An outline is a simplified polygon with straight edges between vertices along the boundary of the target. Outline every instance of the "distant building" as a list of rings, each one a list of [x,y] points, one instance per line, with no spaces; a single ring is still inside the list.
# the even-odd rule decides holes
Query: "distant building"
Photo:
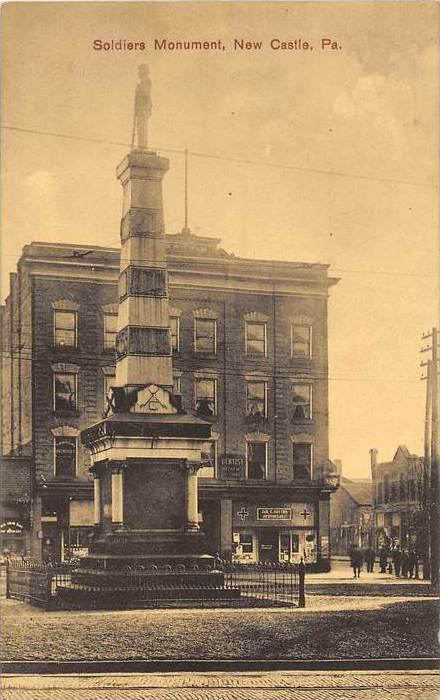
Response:
[[[320,569],[329,567],[329,504],[334,485],[328,453],[328,390],[327,307],[329,288],[337,281],[329,277],[327,265],[240,259],[220,249],[218,239],[183,233],[167,236],[174,391],[182,396],[184,408],[212,422],[213,440],[206,446],[205,463],[199,478],[200,521],[207,534],[211,551],[242,561],[294,561],[302,557]],[[3,480],[7,484],[1,495],[5,532],[10,521],[22,526],[22,544],[34,557],[57,560],[86,552],[93,525],[93,481],[88,471],[90,457],[79,441],[80,431],[103,418],[108,390],[114,380],[119,268],[119,249],[43,243],[33,243],[24,247],[16,272],[10,276],[10,290],[2,314],[2,404]]]
[[[372,479],[373,479],[375,539],[377,546],[387,545],[392,547],[398,544],[402,547],[415,546],[422,552],[424,541],[426,542],[426,505],[424,501],[424,475],[423,458],[410,453],[405,445],[400,445],[397,449],[392,461],[379,463],[377,459],[378,451],[374,449],[370,450]]]
[[[373,506],[372,483],[371,479],[349,479],[340,475],[340,487],[331,497],[330,525],[331,537],[331,554],[348,555],[354,545],[364,549],[373,544]]]

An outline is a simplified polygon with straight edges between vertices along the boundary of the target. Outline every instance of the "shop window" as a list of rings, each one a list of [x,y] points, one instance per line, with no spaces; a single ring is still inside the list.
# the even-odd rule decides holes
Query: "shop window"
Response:
[[[267,457],[267,442],[247,442],[247,479],[266,479]]]
[[[77,348],[77,311],[57,310],[56,308],[53,312],[53,323],[54,345],[57,347],[64,347]]]
[[[239,544],[241,547],[243,554],[252,554],[254,549],[253,544],[253,534],[239,533]]]
[[[312,330],[311,326],[295,324],[291,326],[291,357],[296,357],[310,359],[312,355]]]
[[[267,382],[263,381],[247,381],[246,386],[246,416],[267,417]]]
[[[194,351],[201,354],[214,355],[216,354],[217,321],[214,319],[194,318]]]
[[[267,352],[267,324],[263,322],[245,321],[245,353],[260,356],[266,356]]]
[[[180,318],[176,317],[170,316],[169,320],[170,326],[170,330],[171,348],[173,353],[178,353],[180,348]]]
[[[118,316],[115,314],[109,314],[105,313],[104,316],[104,349],[109,350],[114,350],[116,347],[117,326]]]
[[[77,378],[76,374],[60,373],[54,373],[53,378],[54,411],[75,411],[77,408]]]
[[[215,478],[216,473],[217,459],[217,443],[214,439],[205,445],[205,449],[202,454],[203,467],[199,470],[198,474],[200,478]]]
[[[207,417],[216,415],[216,386],[217,382],[216,379],[196,378],[195,383],[195,411],[198,416],[203,416]]]
[[[55,476],[62,478],[74,478],[76,474],[77,439],[75,437],[61,436],[54,437],[55,443]]]
[[[312,416],[312,387],[308,384],[294,384],[292,387],[292,395],[293,417],[293,421],[309,420]]]
[[[293,443],[293,476],[294,480],[303,481],[310,480],[312,472],[312,446],[308,443]]]

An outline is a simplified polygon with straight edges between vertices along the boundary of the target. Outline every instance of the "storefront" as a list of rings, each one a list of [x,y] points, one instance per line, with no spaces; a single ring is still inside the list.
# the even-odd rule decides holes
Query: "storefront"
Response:
[[[233,508],[232,559],[238,563],[266,562],[279,563],[298,563],[302,560],[307,564],[316,564],[318,560],[318,521],[315,503],[285,503],[274,506],[251,503],[246,504],[233,502]]]

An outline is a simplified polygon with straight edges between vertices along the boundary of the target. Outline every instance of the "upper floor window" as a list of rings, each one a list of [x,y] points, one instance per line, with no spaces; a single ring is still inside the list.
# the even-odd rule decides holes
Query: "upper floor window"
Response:
[[[385,473],[384,478],[384,503],[385,503],[389,502],[390,498],[390,482],[389,475]]]
[[[307,420],[312,418],[312,387],[308,384],[294,384],[292,387],[292,396],[293,420]]]
[[[207,417],[216,415],[217,411],[217,380],[209,378],[196,378],[195,383],[195,411],[197,415]]]
[[[246,443],[247,477],[249,479],[266,479],[267,467],[267,442],[250,441]]]
[[[291,326],[291,357],[300,357],[310,359],[312,354],[312,326],[295,324]]]
[[[181,376],[179,375],[173,374],[173,393],[176,394],[180,394],[181,392]]]
[[[199,477],[204,478],[215,478],[216,473],[217,459],[217,440],[211,440],[205,446],[205,450],[202,454],[203,466],[199,471]]]
[[[245,352],[248,354],[252,354],[262,356],[267,356],[267,322],[247,321],[245,323]]]
[[[312,445],[308,443],[293,443],[293,476],[294,480],[310,480],[312,473]]]
[[[104,313],[104,349],[109,350],[113,350],[116,346],[117,324],[118,318],[117,314],[112,314]]]
[[[171,348],[173,353],[179,352],[180,346],[180,318],[178,317],[170,316],[169,320],[170,326],[170,330]]]
[[[201,353],[211,355],[216,355],[217,331],[217,323],[215,319],[199,318],[194,318],[194,351],[197,353]]]
[[[263,381],[252,381],[246,381],[246,416],[267,417],[267,382]]]
[[[405,479],[403,474],[400,474],[399,489],[399,500],[403,502],[406,498],[406,490]]]
[[[54,447],[55,455],[55,476],[57,477],[72,478],[76,476],[77,446],[77,440],[75,437],[65,436],[58,436],[54,438],[55,443]]]
[[[55,372],[53,378],[53,385],[54,407],[54,411],[71,411],[77,409],[77,375],[73,373],[65,373]]]
[[[377,485],[377,502],[378,504],[382,504],[383,500],[383,485],[380,481]]]
[[[57,347],[66,347],[77,348],[77,311],[54,309],[53,314],[53,329],[54,345]]]

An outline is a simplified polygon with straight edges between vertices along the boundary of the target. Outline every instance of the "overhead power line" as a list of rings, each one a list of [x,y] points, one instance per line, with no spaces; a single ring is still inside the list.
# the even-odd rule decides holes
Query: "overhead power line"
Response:
[[[438,188],[438,183],[420,182],[394,178],[381,177],[362,174],[350,173],[342,171],[306,167],[294,164],[277,163],[264,160],[250,159],[243,158],[183,149],[174,149],[167,147],[152,146],[151,148],[160,151],[182,155],[184,155],[186,150],[188,155],[196,157],[229,162],[244,165],[252,165],[260,167],[268,167],[278,169],[312,173],[322,175],[356,179],[419,187]],[[118,141],[81,136],[39,130],[13,126],[9,125],[1,125],[2,129],[19,132],[65,139],[120,146],[131,148],[131,145],[125,141]]]

